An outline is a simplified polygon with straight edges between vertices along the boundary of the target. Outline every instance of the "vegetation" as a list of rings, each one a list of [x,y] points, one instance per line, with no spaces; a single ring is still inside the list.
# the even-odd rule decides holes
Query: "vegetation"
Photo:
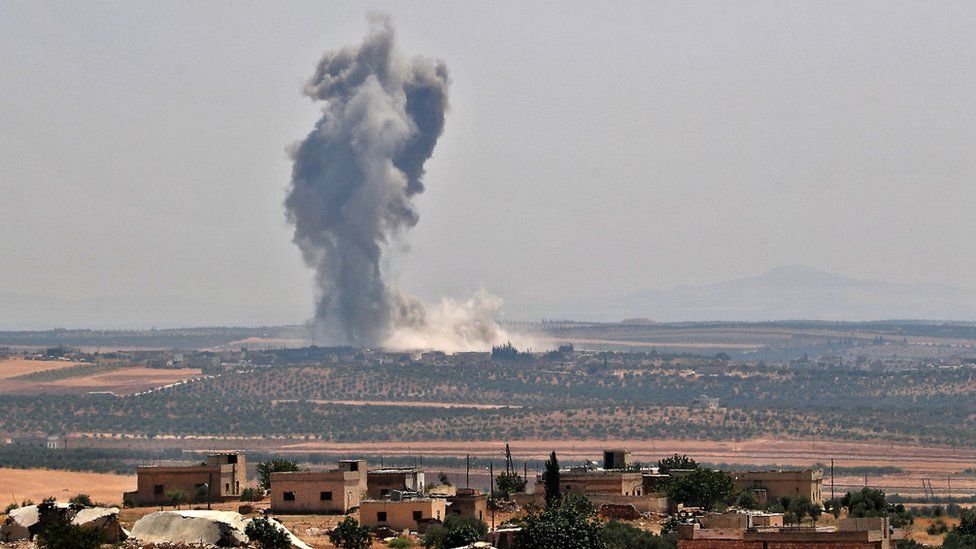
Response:
[[[166,491],[165,495],[171,506],[172,506],[178,509],[183,505],[187,505],[190,501],[188,496],[182,489],[171,489]]]
[[[464,546],[484,538],[487,534],[488,528],[484,522],[474,517],[464,517],[454,514],[449,514],[445,519],[442,525],[433,525],[428,528],[423,538],[424,546],[433,549],[447,549]]]
[[[291,542],[286,532],[271,522],[271,520],[265,517],[258,517],[249,522],[245,529],[245,533],[252,542],[255,542],[264,549],[290,549]]]
[[[403,549],[413,547],[414,545],[413,541],[409,538],[403,537],[398,537],[389,541],[387,545],[394,549]]]
[[[596,517],[596,512],[592,504],[583,495],[571,494],[564,500],[541,509],[530,510],[528,514],[517,520],[522,529],[516,534],[516,542],[519,547],[525,549],[605,549],[607,546],[603,536],[603,527]]]
[[[83,505],[89,507],[95,506],[95,505],[88,494],[80,493],[69,499],[69,503]]]
[[[247,487],[242,489],[240,495],[240,500],[243,502],[255,502],[260,501],[264,499],[264,495],[263,491],[253,487]]]
[[[675,502],[710,510],[717,506],[731,503],[737,494],[734,478],[726,472],[699,468],[687,475],[675,478],[668,483],[667,490],[668,497]]]
[[[685,455],[679,455],[677,453],[670,457],[661,459],[658,462],[659,474],[668,474],[673,469],[698,469],[699,467],[698,463],[693,459]]]
[[[500,473],[496,479],[496,486],[498,495],[504,500],[509,500],[513,494],[525,492],[527,482],[525,478],[516,473]]]
[[[272,473],[279,472],[293,472],[302,471],[303,469],[293,462],[285,459],[278,458],[258,463],[256,468],[259,478],[259,484],[265,490],[269,490],[271,486],[270,478]]]
[[[104,532],[99,528],[72,524],[70,519],[64,514],[56,512],[43,513],[42,520],[48,523],[40,533],[37,540],[37,545],[42,548],[49,549],[97,549],[105,540]]]
[[[891,525],[896,528],[906,526],[914,521],[912,514],[901,504],[887,503],[885,493],[881,490],[865,487],[857,492],[848,492],[840,501],[841,505],[847,509],[849,517],[854,518],[887,516]]]
[[[371,543],[371,536],[368,527],[359,524],[357,520],[351,517],[347,517],[332,530],[328,534],[331,543],[341,549],[368,549]]]
[[[669,534],[657,535],[629,524],[616,521],[612,521],[605,524],[603,528],[603,538],[607,549],[677,549],[677,538],[675,534]]]
[[[555,451],[551,451],[550,457],[545,464],[545,468],[542,479],[545,491],[545,498],[546,506],[550,507],[558,503],[561,499],[560,474],[560,467]]]

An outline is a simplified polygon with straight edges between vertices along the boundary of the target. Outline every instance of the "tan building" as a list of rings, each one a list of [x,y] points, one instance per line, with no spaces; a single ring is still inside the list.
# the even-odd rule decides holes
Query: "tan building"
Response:
[[[603,451],[603,468],[608,470],[617,469],[625,469],[631,465],[631,453],[629,450],[621,449],[608,449]]]
[[[206,502],[209,494],[210,501],[217,502],[238,499],[242,488],[246,486],[246,456],[242,453],[209,454],[204,464],[192,466],[150,466],[137,468],[137,491],[124,493],[124,497],[137,505],[162,505],[170,503],[173,492],[180,492],[191,501]]]
[[[414,467],[405,467],[403,468],[382,468],[369,471],[366,480],[368,497],[374,499],[380,499],[395,491],[423,492],[425,487],[425,476],[422,469]]]
[[[409,529],[416,530],[424,523],[433,520],[443,520],[446,515],[446,507],[447,503],[444,499],[415,498],[396,501],[386,499],[382,500],[367,500],[362,502],[359,510],[360,522],[368,527],[373,528],[384,526],[397,530]]]
[[[447,509],[449,513],[473,517],[485,522],[488,515],[487,496],[476,489],[470,488],[461,488],[457,490],[456,494],[447,498],[448,505]]]
[[[757,526],[744,529],[740,528],[704,528],[697,524],[682,524],[678,526],[678,549],[889,549],[893,547],[886,518],[879,517],[868,519],[842,519],[836,527],[795,527],[785,528],[772,526],[766,527]]]
[[[335,470],[322,472],[282,472],[272,473],[270,477],[271,487],[271,511],[278,513],[347,513],[350,509],[360,506],[362,491],[361,481],[363,475],[358,471],[349,471]]]
[[[644,481],[642,473],[613,470],[590,469],[581,467],[560,471],[560,489],[564,494],[573,493],[580,493],[588,496],[601,495],[634,496],[644,496]],[[544,493],[545,489],[542,475],[538,475],[535,488],[536,493]]]
[[[773,471],[739,472],[733,473],[737,488],[741,490],[753,490],[762,502],[767,501],[771,502],[783,497],[794,499],[805,497],[818,504],[823,504],[822,490],[823,472],[814,470],[807,470],[803,471]]]

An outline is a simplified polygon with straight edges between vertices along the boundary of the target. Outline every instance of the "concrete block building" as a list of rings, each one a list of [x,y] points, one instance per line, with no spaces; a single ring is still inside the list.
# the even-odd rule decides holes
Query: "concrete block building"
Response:
[[[487,495],[480,492],[479,490],[471,488],[458,488],[455,495],[447,498],[448,505],[447,512],[453,514],[473,517],[486,522],[488,516]]]
[[[398,530],[419,530],[426,522],[443,520],[446,514],[447,503],[444,499],[434,498],[409,498],[396,501],[390,499],[362,501],[359,511],[361,523],[371,528],[383,526]]]
[[[794,499],[805,497],[818,504],[823,504],[822,486],[823,478],[822,471],[807,470],[803,471],[767,471],[733,472],[738,490],[753,490],[762,504],[767,501],[773,502],[781,497],[787,497]]]
[[[137,491],[124,493],[124,497],[136,505],[164,505],[170,502],[172,493],[181,492],[192,501],[207,501],[208,495],[211,502],[231,501],[239,498],[241,490],[245,487],[247,482],[246,457],[244,453],[217,453],[208,455],[204,464],[185,466],[150,466],[137,468]]]
[[[423,492],[425,487],[425,476],[422,469],[414,467],[402,467],[400,468],[383,468],[370,470],[366,478],[368,497],[372,499],[380,499],[395,491]]]
[[[271,474],[271,510],[276,513],[293,514],[320,513],[345,513],[361,504],[360,472],[336,471],[319,472],[279,472]]]

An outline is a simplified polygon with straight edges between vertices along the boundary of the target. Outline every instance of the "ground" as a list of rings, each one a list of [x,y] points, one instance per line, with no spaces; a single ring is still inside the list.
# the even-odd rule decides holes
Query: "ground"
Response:
[[[71,375],[56,380],[40,381],[25,379],[12,379],[23,375],[54,370],[69,369],[91,366],[89,363],[53,360],[27,360],[21,357],[0,359],[0,393],[14,394],[109,392],[122,395],[135,393],[202,376],[200,369],[156,369],[138,366],[129,366],[107,371],[75,376]]]
[[[126,475],[57,471],[34,469],[27,470],[0,468],[0,502],[3,502],[3,507],[12,502],[20,503],[27,499],[38,502],[48,497],[54,497],[60,501],[65,501],[78,493],[87,493],[93,501],[120,506],[123,492],[135,489],[137,478],[133,475]]]

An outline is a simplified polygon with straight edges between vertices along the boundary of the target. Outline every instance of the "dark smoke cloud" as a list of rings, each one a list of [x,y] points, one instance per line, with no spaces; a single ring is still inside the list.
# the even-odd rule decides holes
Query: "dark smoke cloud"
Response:
[[[423,190],[424,163],[428,160],[443,129],[448,102],[448,74],[444,63],[421,58],[405,59],[396,48],[394,28],[387,17],[371,17],[373,28],[361,45],[325,53],[304,90],[307,95],[324,103],[321,119],[293,153],[294,164],[290,191],[285,203],[288,218],[295,228],[293,240],[302,251],[305,262],[315,269],[319,295],[315,322],[327,331],[339,330],[349,343],[376,344],[383,342],[397,318],[409,318],[413,322],[423,322],[424,308],[390,289],[379,267],[385,246],[400,232],[417,224],[419,218],[411,199]]]

